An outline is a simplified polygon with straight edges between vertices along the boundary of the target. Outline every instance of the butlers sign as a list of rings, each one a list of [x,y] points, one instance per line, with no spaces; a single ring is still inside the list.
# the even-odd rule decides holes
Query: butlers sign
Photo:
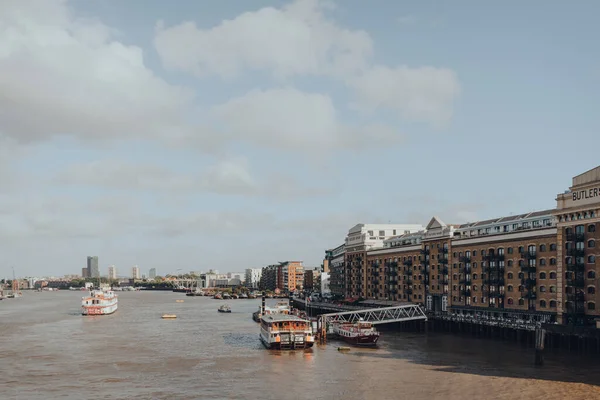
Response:
[[[572,192],[572,198],[573,202],[577,202],[583,200],[593,199],[599,197],[600,193],[600,188],[596,187],[597,188],[592,188],[581,190],[577,190]]]

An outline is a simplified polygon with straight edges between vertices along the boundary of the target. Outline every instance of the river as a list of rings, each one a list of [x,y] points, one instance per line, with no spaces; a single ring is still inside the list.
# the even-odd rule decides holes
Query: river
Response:
[[[571,400],[600,398],[600,363],[588,356],[552,353],[546,356],[546,366],[533,367],[533,352],[516,344],[449,335],[383,332],[378,349],[353,349],[349,352],[338,352],[334,342],[305,351],[281,352],[264,350],[258,338],[259,327],[250,317],[260,304],[260,300],[231,300],[232,314],[217,313],[217,308],[223,301],[168,292],[119,292],[119,310],[111,316],[85,317],[80,315],[81,292],[25,292],[23,298],[0,300],[0,399],[279,399],[416,399],[518,399]],[[165,313],[177,314],[176,320],[163,320],[159,317]]]

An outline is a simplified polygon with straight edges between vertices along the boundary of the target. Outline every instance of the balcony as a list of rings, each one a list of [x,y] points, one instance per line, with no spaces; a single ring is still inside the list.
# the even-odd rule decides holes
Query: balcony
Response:
[[[420,253],[424,255],[428,255],[430,254],[430,250],[428,249],[424,249],[426,248],[422,249],[421,248]]]
[[[413,293],[413,289],[412,288],[408,288],[404,290],[405,293],[409,295],[411,295]]]
[[[484,283],[488,285],[495,286],[503,286],[505,285],[505,281],[504,278],[497,278],[493,277],[495,278],[488,278],[484,280]]]
[[[577,293],[567,293],[566,298],[567,296],[567,301],[574,302],[583,302],[584,300],[584,294],[581,292]]]
[[[581,288],[585,287],[585,282],[583,278],[576,278],[572,279],[568,278],[566,280],[566,286],[570,286],[574,287]]]
[[[408,259],[404,261],[403,260],[403,265],[407,266],[411,266],[413,265],[413,261],[412,259]]]
[[[404,280],[403,283],[408,285],[412,285],[413,284],[413,280],[409,278],[409,279]]]
[[[438,252],[442,254],[447,254],[449,250],[449,249],[445,247],[442,247],[438,249]]]
[[[440,271],[442,274],[447,275],[449,274],[449,269],[446,267],[442,268],[441,267]]]
[[[585,237],[584,233],[571,233],[566,235],[566,241],[573,242],[580,242],[584,241]]]
[[[446,285],[450,284],[449,283],[449,280],[446,278],[442,279],[438,282],[441,282],[441,284]]]
[[[534,278],[527,278],[526,280],[524,277],[521,281],[522,284],[529,290],[535,287],[536,285],[536,279]]]
[[[494,298],[504,298],[505,296],[505,294],[500,292],[490,292],[488,295],[489,297]]]
[[[584,257],[585,253],[586,252],[582,249],[567,249],[566,252],[567,256],[578,257]]]
[[[522,259],[526,259],[530,260],[532,259],[536,259],[537,255],[536,251],[533,251],[525,250],[520,253]]]
[[[471,256],[460,256],[459,258],[459,262],[466,263],[470,263],[471,261]]]
[[[465,285],[471,285],[471,281],[472,282],[470,277],[468,278],[461,278],[459,281],[460,284]]]
[[[525,298],[532,300],[538,299],[537,298],[537,293],[533,292],[529,292],[525,294],[524,297]]]
[[[461,290],[461,294],[464,296],[471,296],[471,290],[467,289],[468,290]]]
[[[439,260],[438,258],[438,263],[445,265],[447,265],[449,260],[446,258],[440,258]]]
[[[566,270],[570,272],[575,272],[575,273],[579,272],[583,272],[585,270],[585,266],[584,263],[578,262],[573,262],[566,265]]]
[[[531,265],[525,264],[520,267],[522,272],[529,273],[534,273],[538,270],[537,269],[536,265]]]
[[[472,268],[469,265],[468,267],[466,266],[462,268],[462,272],[467,273],[467,274],[471,273]]]

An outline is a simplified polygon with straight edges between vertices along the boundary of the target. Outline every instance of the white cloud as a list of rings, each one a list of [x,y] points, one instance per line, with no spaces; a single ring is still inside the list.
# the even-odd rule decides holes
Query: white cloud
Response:
[[[0,135],[24,142],[62,135],[71,135],[87,139],[100,139],[128,137],[154,137],[178,133],[189,128],[180,125],[182,111],[190,106],[193,93],[188,90],[170,85],[156,76],[144,64],[142,49],[115,41],[111,29],[103,24],[74,17],[67,7],[66,2],[53,0],[41,1],[1,1],[0,8],[0,107]]]
[[[331,8],[331,3],[317,0],[298,0],[280,9],[266,7],[254,12],[247,12],[207,30],[200,29],[192,22],[185,22],[176,26],[165,28],[162,22],[158,23],[154,44],[166,68],[188,72],[201,76],[208,74],[215,74],[225,78],[237,76],[245,70],[268,70],[278,77],[284,77],[296,75],[328,75],[354,73],[364,69],[371,54],[373,45],[370,37],[365,31],[353,31],[344,29],[325,17],[324,10]]]
[[[380,108],[390,109],[398,112],[404,117],[411,119],[423,121],[429,121],[436,126],[443,125],[451,119],[453,103],[460,93],[460,85],[455,73],[451,69],[429,67],[415,68],[403,67],[391,68],[379,66],[371,69],[365,73],[350,80],[349,84],[357,91],[357,105],[360,109],[372,112]]]
[[[187,22],[168,28],[159,23],[155,38],[155,46],[166,68],[192,73],[197,76],[217,75],[226,78],[234,78],[250,70],[266,71],[277,78],[312,75],[321,75],[344,83],[353,89],[355,98],[354,104],[366,111],[388,108],[398,112],[400,116],[441,126],[451,119],[453,103],[460,91],[458,79],[452,70],[427,66],[412,68],[406,66],[392,67],[372,64],[373,40],[365,31],[344,29],[323,13],[330,4],[315,0],[297,0],[281,9],[267,7],[254,12],[247,12],[210,29],[198,29],[194,23]],[[316,115],[315,124],[329,122],[321,127],[332,133],[332,121],[335,108],[331,100],[314,94],[306,94],[304,99],[315,100],[314,108],[321,112]],[[254,92],[232,102],[248,100],[250,95],[259,102],[270,99],[267,94],[286,94],[289,102],[293,93],[289,88],[286,92]],[[279,124],[277,132],[289,131],[291,136],[296,135],[296,124]],[[295,100],[303,100],[300,94],[294,92]],[[272,127],[268,127],[264,131],[272,131]]]

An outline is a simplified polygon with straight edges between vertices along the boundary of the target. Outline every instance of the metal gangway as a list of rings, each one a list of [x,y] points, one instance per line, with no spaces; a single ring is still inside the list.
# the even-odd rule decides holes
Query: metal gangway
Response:
[[[363,321],[370,322],[374,325],[379,324],[410,321],[415,320],[422,320],[426,321],[427,317],[424,310],[420,305],[414,304],[409,304],[397,306],[358,310],[335,313],[323,314],[318,317],[317,324],[317,330],[320,342],[325,344],[327,334],[330,327],[335,323],[355,323],[362,319]]]

